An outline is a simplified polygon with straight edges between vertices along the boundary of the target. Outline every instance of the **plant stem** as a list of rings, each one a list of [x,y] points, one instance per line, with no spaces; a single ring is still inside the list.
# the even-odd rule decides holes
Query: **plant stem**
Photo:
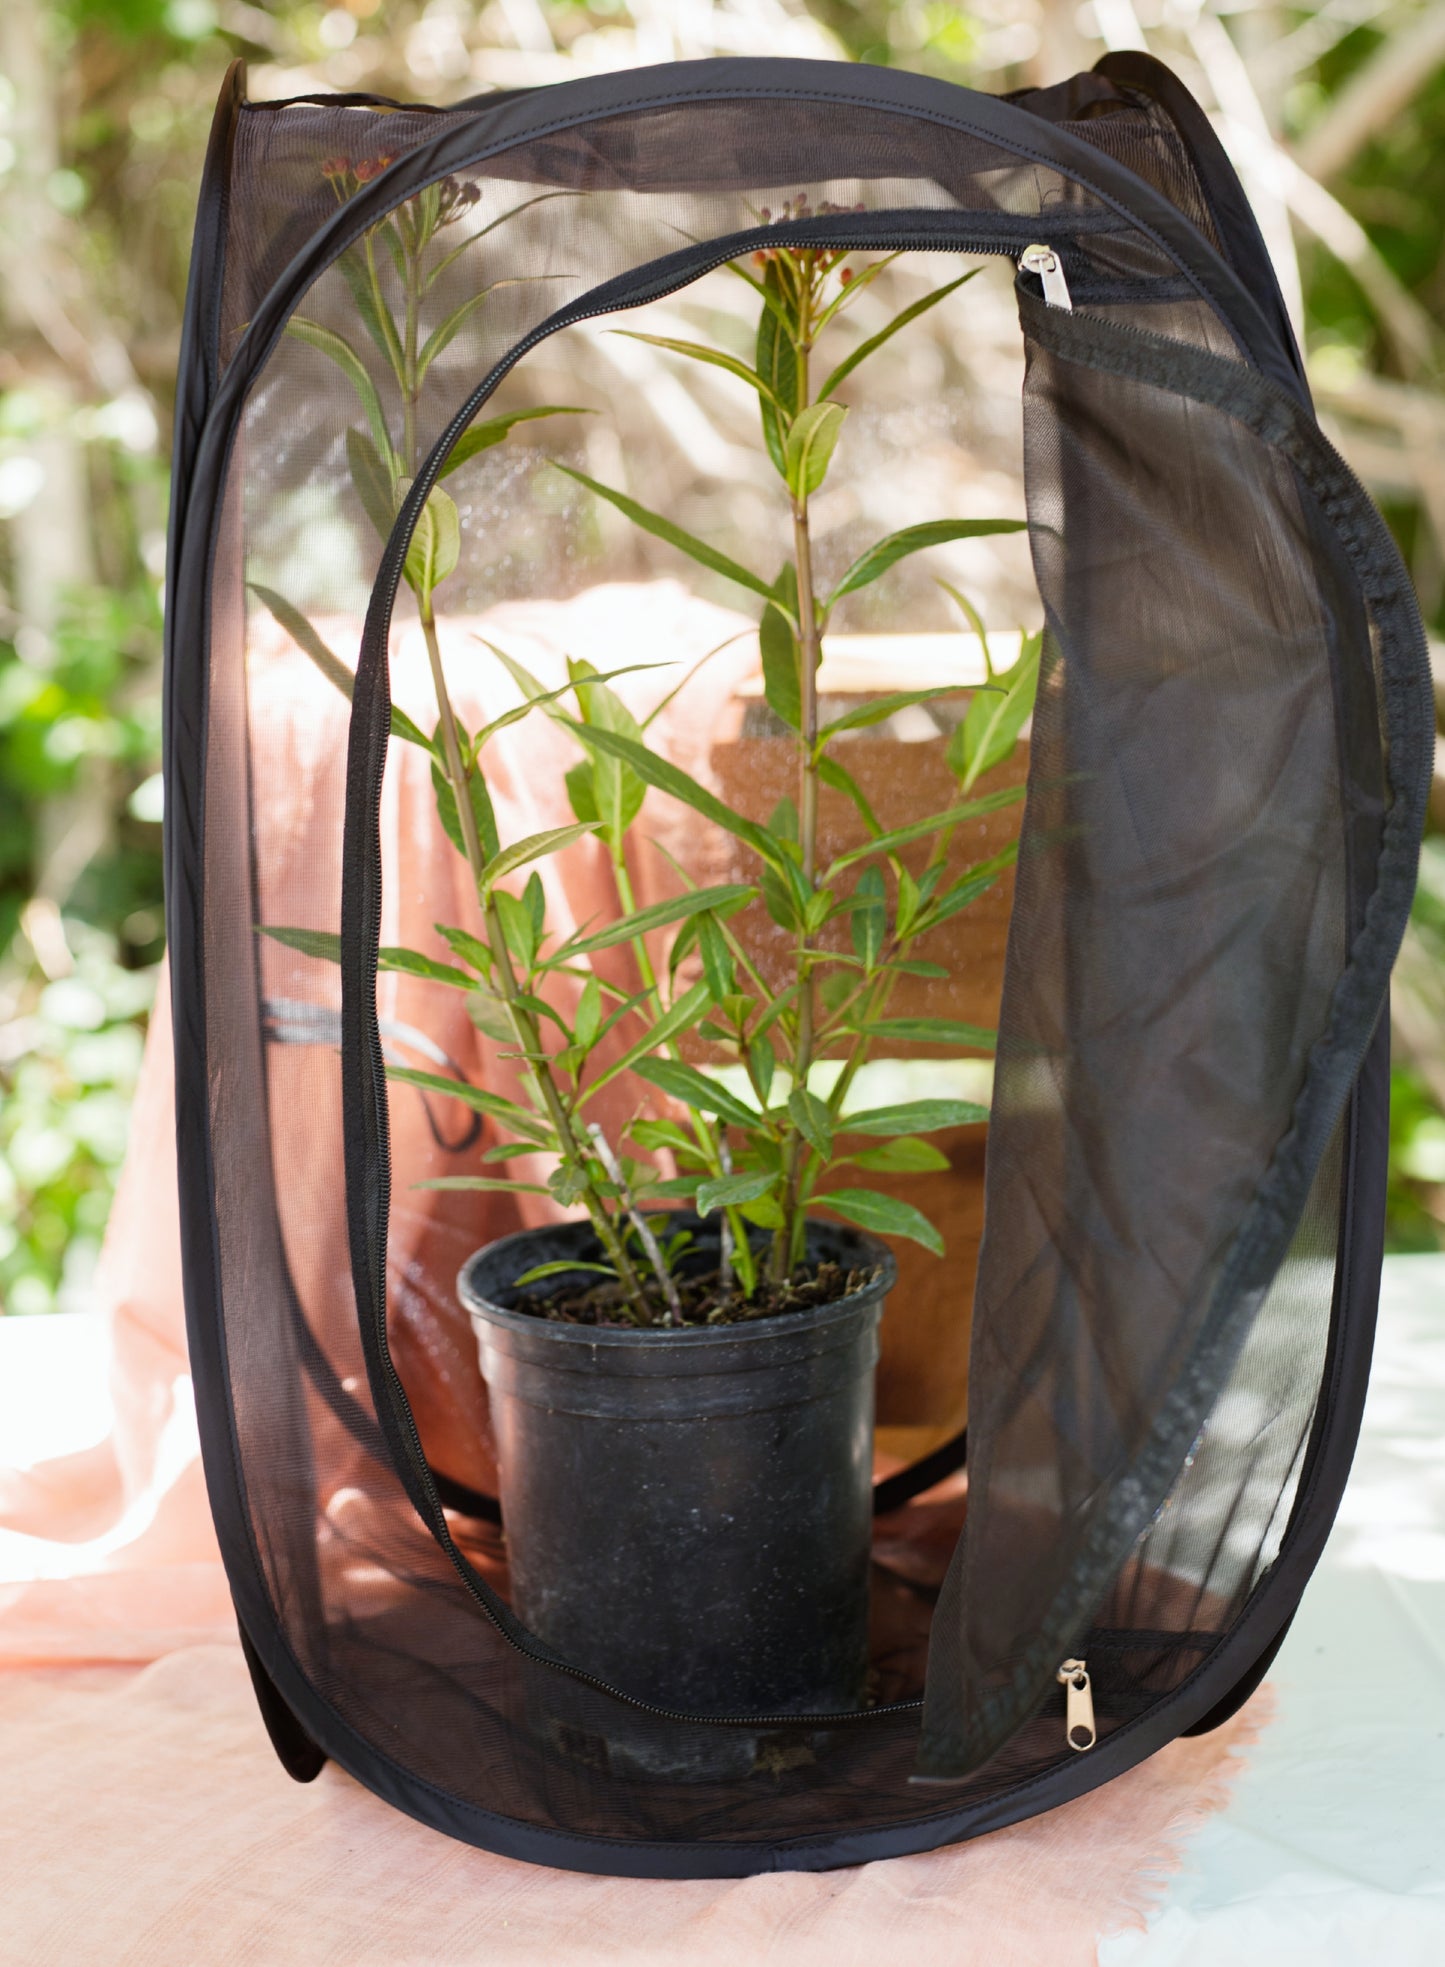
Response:
[[[733,1283],[733,1231],[731,1211],[724,1209],[721,1213],[719,1255],[719,1293],[724,1299],[731,1290]],[[720,1142],[719,1159],[723,1174],[731,1174],[734,1169],[725,1136]]]
[[[667,1316],[663,1322],[673,1326],[683,1324],[681,1300],[654,1232],[639,1208],[626,1181],[622,1166],[598,1123],[589,1123],[587,1131],[599,1158],[618,1191],[619,1199],[633,1225],[657,1280],[667,1306]]]
[[[419,299],[419,255],[408,251],[406,255],[407,277],[405,284],[405,338],[403,352],[404,457],[407,477],[414,477],[417,465],[417,445],[416,420],[418,389],[416,374],[417,326]]]
[[[485,861],[477,829],[455,715],[446,684],[430,591],[421,589],[417,600],[440,717],[446,773],[451,785],[465,852],[483,911],[486,938],[500,988],[538,1094],[557,1137],[562,1157],[586,1179],[583,1200],[597,1236],[630,1297],[636,1302],[640,1297],[637,1275],[603,1204],[587,1174],[586,1156],[545,1056],[540,1029],[534,1016],[518,1000],[520,991],[499,915],[483,884]]]
[[[819,787],[817,674],[821,655],[821,628],[813,585],[812,549],[807,490],[803,487],[792,500],[794,555],[798,602],[800,687],[799,778],[799,839],[804,879],[810,893],[816,880]],[[803,1254],[805,1227],[800,1201],[805,1149],[800,1135],[795,1132],[787,1150],[782,1225],[774,1235],[769,1265],[771,1281],[780,1285]],[[805,929],[798,941],[799,996],[793,1059],[793,1085],[806,1090],[814,1055],[815,989],[810,959],[811,937]],[[813,286],[812,255],[805,255],[799,280],[798,409],[809,408]]]
[[[719,1153],[719,1143],[723,1142],[722,1151],[725,1155],[724,1129],[720,1123],[716,1134],[705,1116],[689,1108],[688,1117],[695,1138],[714,1170],[728,1171]],[[626,863],[623,842],[614,840],[610,845],[614,879],[624,919],[637,913],[635,895]],[[660,986],[644,939],[641,935],[632,937],[630,945],[644,989],[648,992],[659,1016],[663,1010]],[[680,1061],[682,1057],[680,1045],[674,1039],[666,1047],[671,1057]]]

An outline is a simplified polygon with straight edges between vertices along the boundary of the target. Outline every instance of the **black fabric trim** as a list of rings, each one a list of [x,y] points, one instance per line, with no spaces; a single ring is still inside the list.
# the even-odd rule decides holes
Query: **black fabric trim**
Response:
[[[238,1627],[241,1645],[257,1702],[268,1736],[285,1771],[296,1782],[303,1784],[316,1780],[328,1758],[306,1732],[276,1687],[242,1625]]]
[[[1157,104],[1172,122],[1186,150],[1220,238],[1224,253],[1251,292],[1270,303],[1273,326],[1297,373],[1299,394],[1309,401],[1305,366],[1273,265],[1253,210],[1214,130],[1194,96],[1163,62],[1142,50],[1108,52],[1095,64],[1094,73]]]
[[[1292,1119],[1233,1242],[1189,1363],[1165,1400],[1151,1435],[1090,1531],[1068,1584],[1020,1657],[1008,1684],[979,1703],[974,1730],[957,1761],[924,1747],[923,1765],[930,1780],[957,1779],[988,1761],[1035,1709],[1051,1683],[1056,1661],[1074,1649],[1088,1617],[1175,1479],[1247,1336],[1250,1304],[1269,1286],[1296,1229],[1322,1156],[1359,1075],[1388,997],[1389,976],[1409,914],[1433,763],[1434,705],[1424,636],[1406,573],[1387,528],[1361,486],[1297,400],[1267,377],[1203,350],[1095,317],[1048,306],[1020,279],[1017,296],[1025,335],[1056,357],[1205,403],[1236,419],[1287,460],[1333,529],[1355,573],[1379,634],[1393,801],[1382,827],[1375,886],[1333,995],[1327,1030],[1313,1048]]]
[[[226,377],[243,389],[263,362],[299,294],[348,246],[421,186],[443,176],[474,167],[532,139],[624,113],[718,100],[810,102],[899,114],[975,135],[1062,173],[1082,185],[1167,253],[1232,332],[1249,359],[1295,394],[1301,389],[1293,364],[1249,290],[1198,229],[1156,189],[1098,149],[1007,101],[903,71],[843,63],[727,57],[603,76],[487,99],[474,120],[406,153],[338,210],[303,247],[256,310]]]
[[[923,1492],[964,1466],[967,1458],[967,1429],[966,1427],[916,1462],[875,1484],[873,1492],[873,1510],[875,1515],[882,1515],[901,1507]]]

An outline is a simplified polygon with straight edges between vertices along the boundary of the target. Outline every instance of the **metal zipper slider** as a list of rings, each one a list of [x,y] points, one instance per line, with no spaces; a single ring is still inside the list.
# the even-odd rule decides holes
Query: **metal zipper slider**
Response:
[[[1097,1738],[1090,1677],[1085,1662],[1079,1659],[1067,1659],[1058,1669],[1056,1679],[1066,1688],[1066,1738],[1069,1746],[1078,1752],[1085,1752],[1094,1745]]]
[[[1045,300],[1050,305],[1071,312],[1073,306],[1061,262],[1054,249],[1047,245],[1036,243],[1025,248],[1018,262],[1020,269],[1037,274],[1041,279]]]

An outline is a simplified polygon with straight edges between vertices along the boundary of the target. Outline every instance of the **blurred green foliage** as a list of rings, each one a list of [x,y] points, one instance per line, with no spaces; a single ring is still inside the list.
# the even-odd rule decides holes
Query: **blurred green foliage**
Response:
[[[841,54],[925,71],[994,91],[1058,78],[1102,51],[1071,0],[760,0],[746,13],[653,0],[337,0],[0,0],[0,247],[16,208],[24,162],[16,145],[29,106],[6,75],[3,51],[30,22],[58,152],[36,189],[74,277],[61,308],[82,338],[114,337],[132,378],[19,317],[0,337],[0,1309],[20,1313],[78,1301],[107,1212],[162,942],[158,771],[160,623],[167,433],[195,189],[213,102],[227,61],[247,56],[258,95],[338,88],[441,101],[514,80],[556,80],[571,59],[597,66],[730,49]],[[1328,186],[1439,331],[1445,315],[1445,70],[1427,72]],[[1282,136],[1306,140],[1385,43],[1422,20],[1423,3],[1372,13],[1328,3],[1220,11]],[[1391,1248],[1445,1248],[1445,993],[1414,987],[1409,1043],[1397,1044],[1389,1230]],[[19,513],[37,444],[59,435],[81,459],[93,577],[65,585],[42,628],[26,617]],[[1391,341],[1354,273],[1299,231],[1308,347],[1342,354],[1366,376],[1396,377]],[[1433,633],[1445,635],[1444,499],[1391,483],[1382,499],[1413,571]],[[1409,952],[1417,979],[1445,966],[1445,841],[1430,844]],[[1149,44],[1199,84],[1186,15],[1164,12]],[[1280,48],[1307,45],[1308,59],[1280,63]],[[726,31],[698,43],[714,13]]]

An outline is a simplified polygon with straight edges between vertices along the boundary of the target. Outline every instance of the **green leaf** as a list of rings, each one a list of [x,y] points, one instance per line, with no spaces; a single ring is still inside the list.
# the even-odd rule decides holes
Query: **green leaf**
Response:
[[[966,792],[987,771],[1005,761],[1012,753],[1024,723],[1033,710],[1039,678],[1042,647],[1042,632],[1022,638],[1019,656],[1012,669],[1004,673],[1003,689],[977,690],[961,723],[955,730],[946,753],[947,762]]]
[[[390,707],[390,734],[418,746],[435,758],[436,750],[432,742],[394,702]]]
[[[785,795],[775,805],[768,817],[767,826],[768,832],[778,840],[790,843],[796,850],[800,846],[800,820],[797,806],[791,797]]]
[[[931,1144],[917,1138],[905,1136],[847,1157],[853,1165],[868,1172],[891,1173],[921,1173],[947,1170],[950,1165],[948,1157]]]
[[[580,406],[550,405],[513,412],[469,426],[457,440],[442,466],[438,477],[444,479],[473,457],[502,442],[514,426],[523,422],[562,414],[583,415],[596,413]]]
[[[376,346],[400,383],[404,372],[404,359],[394,321],[378,297],[363,250],[353,246],[340,256],[337,264],[347,284],[358,314]]]
[[[870,1039],[882,1041],[934,1043],[973,1049],[992,1051],[996,1045],[997,1033],[989,1029],[958,1021],[938,1018],[896,1018],[870,1021],[867,1028]],[[849,1128],[856,1127],[856,1119],[849,1118]],[[913,1123],[910,1130],[918,1131],[917,1123]]]
[[[827,1105],[815,1094],[800,1086],[793,1089],[788,1098],[788,1110],[794,1125],[807,1143],[817,1154],[826,1159],[832,1153],[832,1121]]]
[[[777,1179],[775,1174],[767,1172],[729,1174],[702,1182],[697,1186],[694,1206],[698,1215],[704,1218],[715,1209],[732,1207],[757,1201],[773,1187]]]
[[[899,870],[897,877],[897,900],[895,920],[895,931],[900,940],[907,937],[914,921],[921,899],[919,886],[906,868]]]
[[[794,730],[801,728],[801,649],[789,616],[796,620],[798,603],[795,568],[789,563],[779,577],[774,590],[783,606],[770,603],[763,613],[759,633],[765,700],[780,720]]]
[[[847,867],[876,853],[893,853],[899,847],[1022,801],[1026,789],[1017,785],[980,797],[881,835],[862,846],[850,850],[836,859],[824,878],[830,880]]]
[[[641,808],[645,795],[645,785],[638,775],[611,754],[594,755],[593,794],[607,839],[615,855],[622,851],[627,830]],[[607,687],[589,666],[569,661],[572,684],[586,727],[607,729],[642,744],[643,730],[619,696]]]
[[[547,1123],[510,1100],[465,1082],[421,1070],[387,1065],[387,1078],[406,1085],[455,1098],[463,1104],[505,1125],[528,1141],[545,1148],[555,1150],[557,1144],[554,1132]]]
[[[649,1052],[668,1043],[682,1031],[691,1027],[701,1017],[709,1001],[706,985],[699,983],[674,1002],[667,1012],[647,1029],[632,1047],[595,1079],[585,1091],[588,1099],[623,1072],[636,1068],[645,1078],[649,1075],[640,1063]]]
[[[818,393],[820,400],[828,398],[843,380],[901,329],[946,298],[982,270],[975,268],[962,276],[925,296],[904,309],[880,331],[865,341],[838,365],[825,381]]]
[[[275,591],[255,582],[248,584],[279,624],[311,659],[332,684],[350,701],[354,691],[354,675],[324,642],[307,618]],[[390,718],[392,734],[416,744],[430,753],[434,751],[432,743],[400,708],[393,703]]]
[[[402,947],[383,947],[378,954],[378,968],[384,971],[401,973],[424,979],[443,983],[470,991],[475,987],[475,977],[453,966]]]
[[[378,967],[380,971],[406,974],[471,990],[476,982],[474,978],[451,966],[403,947],[385,946],[378,951]],[[339,963],[341,959],[339,936],[331,932],[288,927],[273,927],[262,925],[258,932],[305,955],[321,960]]]
[[[340,964],[340,938],[336,933],[300,928],[260,925],[257,932],[301,954]]]
[[[531,914],[522,901],[506,889],[496,889],[491,892],[489,900],[501,925],[506,946],[523,972],[530,973],[537,952],[537,936]],[[520,992],[515,1001],[523,1001]]]
[[[618,1274],[612,1266],[575,1260],[558,1260],[535,1266],[513,1280],[513,1288],[519,1288],[554,1276],[582,1272],[613,1278]]]
[[[595,1041],[602,1022],[601,990],[596,976],[589,976],[580,992],[574,1027],[577,1044],[585,1051],[591,1047]]]
[[[637,1062],[633,1068],[638,1076],[671,1097],[694,1109],[711,1114],[728,1123],[750,1129],[758,1128],[760,1116],[719,1083],[695,1068],[680,1062],[657,1058],[647,1058]]]
[[[902,255],[900,251],[894,251],[870,262],[846,285],[841,283],[833,300],[814,321],[812,339],[815,347],[822,332],[840,311],[852,305],[860,292],[864,290]]]
[[[548,1177],[548,1190],[563,1207],[570,1207],[581,1201],[587,1190],[588,1178],[584,1170],[573,1164],[564,1162]]]
[[[768,1101],[776,1069],[776,1055],[773,1046],[766,1035],[754,1037],[748,1048],[748,1055],[752,1076],[761,1099],[764,1103]]]
[[[249,582],[250,590],[259,598],[276,621],[349,702],[354,691],[354,674],[325,643],[306,617],[279,593],[258,583]]]
[[[444,939],[455,954],[484,977],[490,975],[492,964],[491,952],[484,943],[471,933],[459,928],[438,923],[433,925],[437,933]]]
[[[494,855],[482,870],[480,885],[487,890],[504,876],[527,864],[555,853],[591,830],[579,822],[561,827],[548,829],[518,841]]]
[[[420,352],[417,363],[417,385],[423,382],[432,363],[452,341],[470,316],[475,312],[498,286],[512,282],[496,282],[470,296],[449,313],[429,335]]]
[[[781,1207],[775,1196],[765,1195],[750,1203],[740,1205],[740,1212],[746,1220],[765,1229],[774,1230],[784,1228],[786,1220]]]
[[[908,691],[895,692],[860,704],[820,730],[818,741],[820,746],[840,732],[873,726],[886,720],[901,709],[959,693],[963,685],[948,685]]]
[[[876,967],[886,939],[887,926],[886,885],[881,870],[868,867],[859,877],[854,893],[855,906],[851,918],[851,936],[855,952],[870,972]]]
[[[600,824],[600,815],[593,782],[594,766],[592,760],[584,759],[569,769],[564,778],[569,804],[578,821],[590,827]]]
[[[760,882],[762,897],[769,916],[779,927],[789,930],[799,927],[800,917],[791,886],[773,867],[765,867]]]
[[[558,964],[592,952],[616,946],[675,922],[712,910],[731,913],[756,897],[757,888],[742,884],[726,884],[689,892],[637,911],[597,933],[565,944],[551,961]]]
[[[439,820],[450,841],[459,853],[465,856],[466,847],[458,816],[458,810],[451,782],[441,766],[441,728],[439,723],[436,737],[429,748],[433,753],[432,782]],[[479,841],[484,855],[491,857],[499,851],[498,828],[489,792],[482,770],[474,767],[467,775],[468,792]]]
[[[498,1178],[467,1176],[445,1176],[422,1181],[412,1186],[422,1190],[498,1192],[547,1196],[552,1192],[542,1184]]]
[[[684,803],[710,821],[744,841],[764,860],[777,865],[783,857],[779,846],[772,836],[764,829],[735,812],[678,767],[643,745],[621,734],[563,719],[580,739],[589,746],[614,755],[630,766],[644,781]]]
[[[803,921],[805,933],[810,936],[815,935],[830,918],[839,905],[832,889],[821,886],[813,892],[804,910]]]
[[[378,391],[360,356],[343,337],[332,330],[303,317],[293,316],[287,323],[286,332],[329,357],[345,374],[355,390],[370,428],[377,451],[384,456],[391,453],[390,438]]]
[[[972,904],[995,885],[1002,871],[1015,862],[1018,854],[1018,842],[1013,841],[997,855],[979,864],[941,894],[926,911],[924,927],[931,930]]]
[[[845,1134],[861,1133],[874,1135],[921,1134],[986,1122],[989,1116],[988,1108],[972,1102],[953,1100],[922,1100],[896,1104],[843,1115],[836,1123],[838,1131]],[[985,1034],[991,1041],[993,1034]]]
[[[823,483],[847,413],[843,405],[819,402],[798,412],[788,433],[784,449],[785,478],[794,499],[799,501],[816,492]]]
[[[647,1179],[644,1192],[649,1199],[681,1199],[689,1203],[693,1201],[701,1177],[696,1172],[670,1179]]]
[[[448,494],[438,488],[431,492],[419,517],[408,551],[404,570],[407,581],[418,595],[428,596],[454,571],[460,556],[460,523],[456,506]],[[410,488],[411,480],[401,478],[398,482],[398,496],[404,498]]]
[[[396,512],[393,476],[372,440],[364,431],[351,427],[346,432],[346,449],[352,481],[364,510],[379,538],[384,541],[389,538]]]
[[[765,599],[771,598],[771,589],[762,579],[715,549],[620,492],[605,486],[576,470],[553,460],[554,467],[611,504],[644,531],[674,546],[702,565]]]
[[[505,1001],[495,991],[475,987],[467,996],[466,1009],[471,1022],[488,1037],[500,1044],[511,1045],[517,1042],[517,1034]]]
[[[721,1005],[733,989],[735,975],[732,954],[712,913],[704,913],[698,917],[699,945],[705,978],[713,1003]]]
[[[524,693],[525,701],[500,714],[479,729],[473,741],[474,749],[479,751],[499,732],[521,721],[537,709],[544,710],[577,689],[576,679],[549,690],[527,689]],[[589,680],[596,684],[606,684],[615,677],[640,671],[674,666],[669,663],[628,665],[612,671],[592,674]],[[506,664],[528,679],[529,685],[535,685],[536,679],[484,638],[474,636]],[[640,729],[632,720],[632,728]]]
[[[677,1153],[698,1156],[698,1143],[674,1121],[645,1118],[638,1118],[630,1122],[626,1130],[628,1137],[641,1147],[649,1151],[665,1148]]]
[[[614,330],[613,332],[724,370],[749,386],[776,409],[781,408],[769,383],[758,373],[738,358],[705,345],[636,331]]]
[[[869,549],[849,568],[828,598],[824,608],[830,610],[843,596],[873,582],[904,557],[929,547],[955,540],[1019,532],[1027,529],[1027,522],[1015,520],[941,520],[912,526],[889,535]]]
[[[939,578],[936,584],[955,602],[979,640],[988,679],[991,683],[996,675],[989,646],[987,630],[981,616],[975,606],[963,592],[949,582]]]
[[[780,264],[775,260],[768,262],[761,290],[764,304],[759,322],[755,355],[756,369],[773,398],[759,397],[766,448],[779,475],[785,477],[785,444],[788,429],[798,406],[799,365],[795,338],[790,326],[794,310],[789,305],[783,288]]]
[[[944,1255],[945,1246],[939,1232],[922,1212],[900,1199],[870,1189],[846,1188],[816,1195],[814,1200],[861,1228],[876,1234],[903,1237],[919,1243],[938,1256]]]
[[[871,835],[877,838],[883,831],[882,825],[866,796],[851,775],[833,758],[826,755],[818,760],[818,775],[822,782],[850,799]]]

